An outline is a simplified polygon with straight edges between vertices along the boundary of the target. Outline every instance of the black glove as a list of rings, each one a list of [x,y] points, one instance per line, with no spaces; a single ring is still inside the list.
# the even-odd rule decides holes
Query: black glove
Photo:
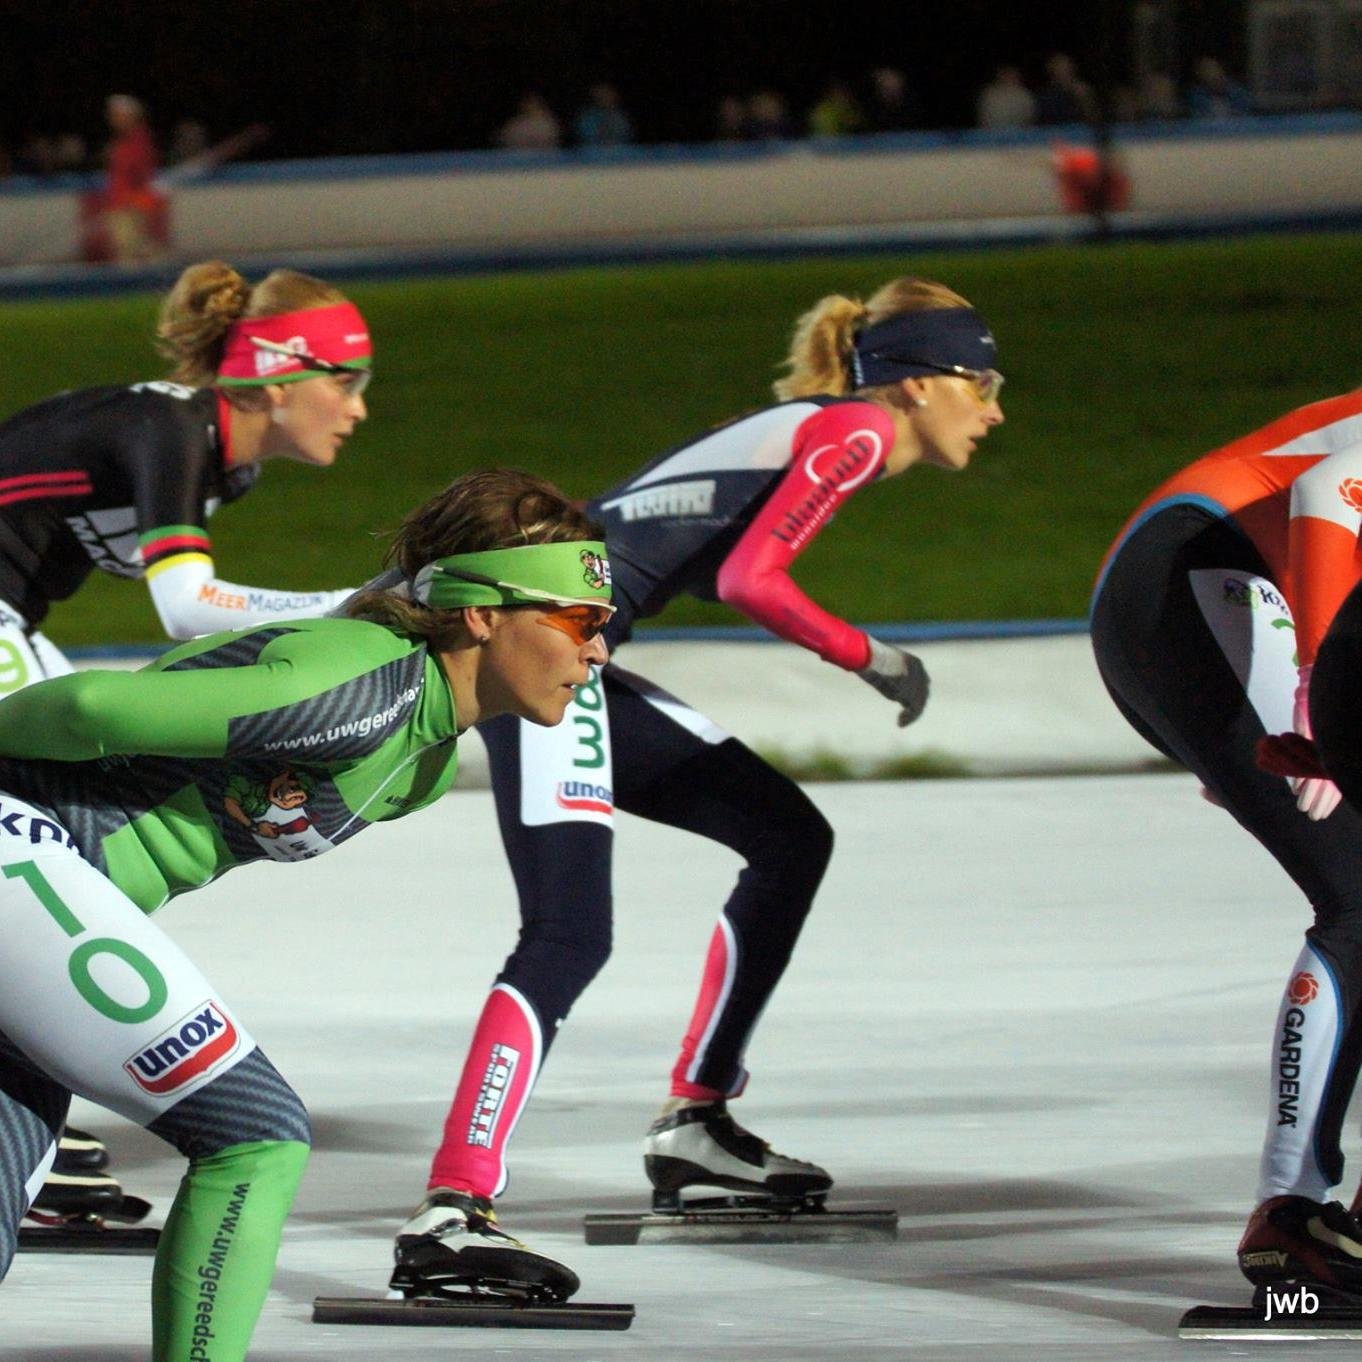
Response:
[[[902,728],[918,719],[925,709],[929,692],[929,680],[925,667],[917,657],[899,648],[882,643],[872,637],[870,641],[871,656],[867,665],[855,673],[882,695],[901,706],[897,724]]]

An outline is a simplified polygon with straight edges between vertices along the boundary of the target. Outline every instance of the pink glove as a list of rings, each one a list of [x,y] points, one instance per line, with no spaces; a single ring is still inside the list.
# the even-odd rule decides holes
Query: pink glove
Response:
[[[1325,819],[1336,809],[1342,798],[1340,790],[1332,780],[1311,777],[1290,779],[1291,791],[1296,797],[1297,807],[1313,821]],[[1313,665],[1307,664],[1299,668],[1299,682],[1294,696],[1293,726],[1296,733],[1307,739],[1313,739],[1308,710],[1308,698]]]

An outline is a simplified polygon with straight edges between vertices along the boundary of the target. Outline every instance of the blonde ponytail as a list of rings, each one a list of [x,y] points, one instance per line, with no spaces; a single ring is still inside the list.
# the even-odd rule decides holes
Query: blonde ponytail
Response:
[[[228,330],[238,319],[271,316],[347,301],[342,293],[326,282],[296,271],[283,269],[273,271],[254,287],[232,266],[221,261],[203,261],[184,269],[162,304],[155,333],[158,352],[174,364],[170,379],[195,387],[210,386],[216,379]]]
[[[866,302],[838,295],[827,295],[798,319],[787,358],[783,363],[791,372],[772,386],[777,398],[783,401],[812,396],[843,396],[853,392],[852,359],[857,331],[906,312],[971,306],[967,300],[943,284],[906,275],[883,285]]]

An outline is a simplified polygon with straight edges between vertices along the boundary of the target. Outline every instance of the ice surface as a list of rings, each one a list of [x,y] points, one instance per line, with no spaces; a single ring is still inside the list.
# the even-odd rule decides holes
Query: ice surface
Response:
[[[1180,775],[809,786],[838,832],[835,860],[796,957],[747,1056],[754,1079],[736,1114],[779,1149],[826,1164],[846,1201],[893,1203],[903,1216],[897,1244],[751,1247],[585,1247],[581,1214],[644,1207],[640,1146],[687,1019],[710,926],[738,864],[732,854],[670,830],[623,818],[617,840],[617,951],[561,1033],[515,1141],[512,1185],[500,1206],[506,1226],[580,1272],[583,1299],[636,1303],[634,1329],[616,1334],[384,1329],[310,1324],[312,1297],[382,1289],[392,1233],[416,1201],[474,1016],[513,938],[516,912],[487,793],[463,792],[303,866],[254,865],[165,910],[158,919],[203,965],[313,1111],[318,1147],[286,1234],[274,1291],[256,1335],[256,1361],[458,1355],[654,1359],[1152,1360],[1246,1353],[1248,1344],[1178,1342],[1173,1331],[1187,1304],[1245,1300],[1232,1253],[1253,1199],[1272,1019],[1308,916],[1303,900],[1263,851]],[[147,1259],[22,1255],[0,1293],[0,1360],[13,1362],[130,1362],[147,1357]],[[147,1134],[80,1103],[73,1119],[106,1136],[127,1189],[166,1204],[179,1174],[178,1156]],[[1311,1356],[1356,1355],[1353,1344],[1312,1344]]]

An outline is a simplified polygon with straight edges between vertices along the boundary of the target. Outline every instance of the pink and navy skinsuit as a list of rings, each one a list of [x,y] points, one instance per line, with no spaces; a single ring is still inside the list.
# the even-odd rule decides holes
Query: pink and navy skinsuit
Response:
[[[736,1096],[745,1085],[744,1048],[788,961],[832,852],[832,830],[801,790],[737,740],[680,701],[611,662],[579,693],[562,726],[545,730],[507,715],[479,727],[489,752],[498,817],[520,897],[523,927],[481,1014],[429,1182],[493,1197],[507,1185],[506,1148],[558,1026],[611,953],[613,808],[706,836],[736,851],[746,863],[713,932],[696,1006],[672,1073],[672,1094],[696,1098]],[[811,601],[788,576],[791,566],[847,498],[876,479],[894,442],[894,425],[885,409],[860,399],[819,397],[782,403],[741,418],[669,451],[589,504],[589,512],[606,527],[618,610],[605,636],[612,650],[628,640],[634,619],[655,615],[678,594],[726,601],[774,633],[849,671],[867,665],[868,636]]]

